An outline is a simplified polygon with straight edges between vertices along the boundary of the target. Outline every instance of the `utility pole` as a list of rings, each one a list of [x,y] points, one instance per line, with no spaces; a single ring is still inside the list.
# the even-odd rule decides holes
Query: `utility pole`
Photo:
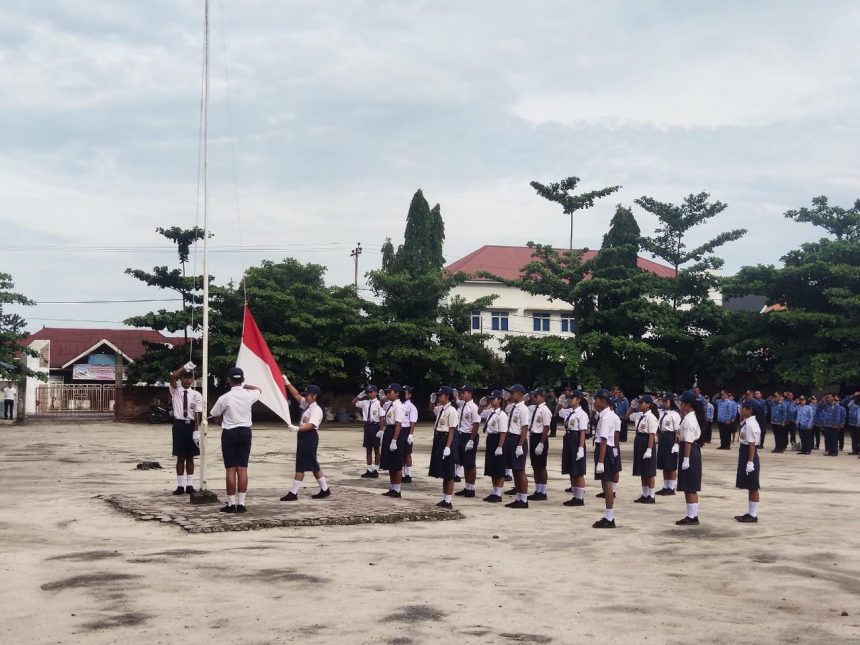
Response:
[[[354,281],[356,292],[358,292],[359,258],[362,252],[361,242],[358,242],[356,248],[350,252],[350,257],[354,257]]]

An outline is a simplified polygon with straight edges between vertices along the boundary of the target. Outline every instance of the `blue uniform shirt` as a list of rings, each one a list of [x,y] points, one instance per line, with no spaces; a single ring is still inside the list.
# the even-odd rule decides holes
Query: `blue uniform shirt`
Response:
[[[797,406],[794,401],[784,401],[787,405],[787,411],[786,418],[787,422],[793,423],[796,422]]]
[[[796,405],[796,422],[798,429],[805,430],[811,430],[815,421],[815,411],[812,406],[804,404],[804,405]]]
[[[720,399],[717,403],[717,419],[719,423],[730,423],[734,421],[738,414],[738,404],[734,401],[727,399]]]
[[[860,407],[857,403],[852,400],[847,407],[847,421],[848,425],[856,427],[860,427]]]
[[[788,414],[788,401],[785,400],[773,405],[771,409],[771,423],[775,425],[782,425],[786,422]]]
[[[823,408],[818,416],[821,426],[833,428],[841,427],[845,423],[846,413],[845,409],[837,403],[831,404],[824,404]]]
[[[619,399],[617,398],[613,400],[615,412],[619,418],[624,419],[629,409],[630,405],[629,401],[623,397]]]
[[[706,421],[710,422],[713,421],[715,409],[714,405],[710,402],[705,403],[705,407]]]

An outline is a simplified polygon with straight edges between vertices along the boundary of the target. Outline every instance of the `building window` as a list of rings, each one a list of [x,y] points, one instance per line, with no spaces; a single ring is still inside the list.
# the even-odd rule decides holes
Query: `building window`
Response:
[[[574,318],[572,314],[563,314],[561,317],[561,331],[564,333],[575,333],[576,327],[576,323]]]
[[[471,326],[472,330],[476,330],[480,331],[481,327],[481,318],[480,311],[472,311],[471,316]]]
[[[492,330],[497,331],[508,331],[509,328],[508,323],[508,312],[493,312],[491,326]]]
[[[533,331],[538,332],[548,332],[550,329],[550,313],[533,313]]]

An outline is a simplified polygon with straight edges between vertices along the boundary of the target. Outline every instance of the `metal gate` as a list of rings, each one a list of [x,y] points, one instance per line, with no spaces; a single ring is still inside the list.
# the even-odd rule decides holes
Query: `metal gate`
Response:
[[[50,383],[37,386],[36,395],[36,416],[65,416],[96,415],[107,416],[112,415],[114,410],[116,385],[112,384],[66,384]]]

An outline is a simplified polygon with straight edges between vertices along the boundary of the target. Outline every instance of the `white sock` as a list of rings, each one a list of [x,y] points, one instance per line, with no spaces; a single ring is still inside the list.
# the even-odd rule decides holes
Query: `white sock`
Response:
[[[291,485],[290,492],[297,495],[300,489],[302,482],[298,480],[293,480],[292,487]]]
[[[513,473],[512,469],[506,469],[505,472],[505,476],[512,476],[513,474]]]
[[[642,496],[644,497],[648,497],[649,495],[649,488],[646,486],[642,486]]]
[[[247,493],[245,492],[238,492],[237,497],[237,504],[245,506],[245,502]]]
[[[370,468],[371,468],[371,472],[374,472],[378,471],[379,467],[379,465],[377,464],[372,464]]]
[[[372,473],[373,471],[373,465],[371,464],[367,464],[367,467],[366,465],[367,472]]]
[[[193,474],[188,474],[187,477],[187,486],[193,486],[194,476]]]
[[[610,521],[614,520],[614,509],[605,509],[604,516],[608,521]]]
[[[475,490],[475,486],[474,484],[466,483],[465,486],[465,490],[473,491]]]
[[[444,501],[450,503],[452,502],[452,495],[445,494],[444,497]]]
[[[648,497],[652,497],[652,499],[655,495],[656,488],[652,487],[649,487],[647,488],[648,492]]]
[[[227,498],[227,505],[230,506],[235,506],[236,504],[236,496],[234,495],[228,495]]]
[[[584,494],[585,488],[583,487],[574,487],[573,491],[576,499],[584,499]]]
[[[686,504],[687,514],[688,517],[693,518],[697,517],[698,513],[698,503],[694,504]]]
[[[614,493],[615,493],[617,489],[618,483],[616,482],[612,482],[611,485],[613,494]]]
[[[677,480],[670,480],[668,481],[669,485],[669,488],[672,490],[677,490]]]
[[[185,487],[185,482],[186,480],[185,475],[177,475],[176,479],[177,481],[177,487]]]
[[[663,482],[663,489],[666,490],[671,489],[670,485],[669,480],[664,479]]]
[[[757,517],[759,503],[750,501],[749,503],[749,507],[748,514],[752,516],[753,517]]]
[[[392,487],[392,489],[396,492],[400,493],[401,491],[401,484],[393,484]]]
[[[412,467],[408,466],[407,466],[403,469],[405,477],[406,476],[411,476],[412,472]]]
[[[327,481],[326,483],[326,479],[324,476],[317,479],[321,491],[326,491],[328,488]]]
[[[503,492],[503,488],[501,487],[493,487],[492,491],[494,495],[499,496],[501,496]]]

